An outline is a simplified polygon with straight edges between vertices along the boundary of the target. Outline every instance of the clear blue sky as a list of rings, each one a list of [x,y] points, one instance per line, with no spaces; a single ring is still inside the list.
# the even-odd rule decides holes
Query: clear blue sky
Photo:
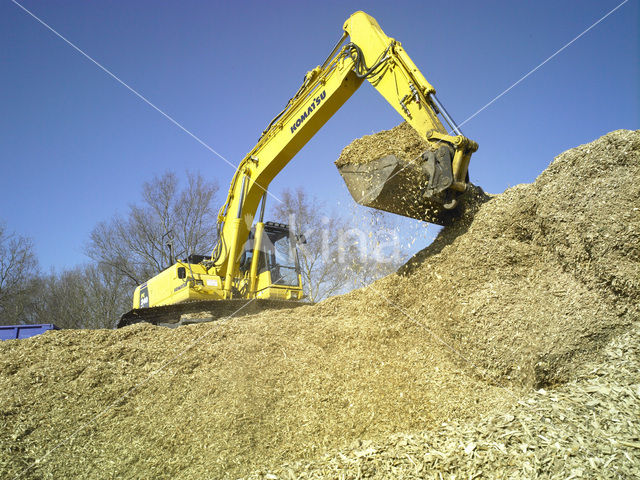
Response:
[[[460,123],[620,3],[615,1],[458,2],[454,4],[421,1],[243,2],[168,1],[98,2],[23,0],[23,5],[235,164],[254,146],[261,131],[299,86],[305,72],[322,62],[340,35],[343,22],[354,11],[363,10],[375,17],[388,35],[399,40],[428,79],[453,117]],[[205,177],[217,179],[224,193],[233,172],[231,168],[79,54],[9,0],[0,3],[1,104],[0,135],[2,170],[0,177],[0,217],[10,229],[33,238],[42,267],[60,269],[86,261],[81,250],[93,226],[139,200],[141,183],[167,170],[201,172]],[[558,153],[618,128],[638,129],[639,125],[639,1],[631,0],[462,127],[465,134],[481,145],[471,164],[471,181],[497,193],[512,185],[533,180]],[[394,126],[401,119],[367,83],[272,183],[273,192],[301,185],[332,205],[351,200],[333,164],[343,147],[357,137]]]

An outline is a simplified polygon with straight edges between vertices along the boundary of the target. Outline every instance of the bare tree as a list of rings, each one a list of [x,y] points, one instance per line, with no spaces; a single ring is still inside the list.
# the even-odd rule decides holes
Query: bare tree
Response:
[[[0,324],[17,324],[29,322],[30,309],[34,287],[34,280],[37,275],[38,263],[34,253],[32,241],[25,237],[8,232],[5,225],[0,222]]]
[[[127,216],[116,215],[109,221],[99,223],[91,233],[86,250],[87,255],[101,265],[107,266],[134,285],[140,284],[169,266],[169,258],[166,243],[171,242],[176,256],[183,258],[194,253],[205,254],[212,251],[216,238],[215,234],[216,212],[212,204],[218,189],[217,183],[205,181],[199,174],[187,174],[186,179],[186,186],[180,191],[178,175],[171,173],[166,173],[143,185],[142,205],[131,205]]]
[[[84,328],[113,328],[123,313],[131,309],[132,305],[133,290],[125,279],[117,274],[112,267],[105,265],[97,265],[93,264],[85,267],[83,271],[85,281],[87,297],[91,299],[92,309],[92,314],[84,324]]]
[[[350,206],[349,219],[349,229],[341,233],[341,254],[340,263],[344,265],[343,270],[347,276],[346,283],[348,289],[359,288],[368,285],[378,279],[395,271],[408,256],[408,250],[401,240],[400,230],[405,229],[399,225],[397,216],[383,211],[361,206],[355,203]]]
[[[294,191],[284,190],[280,196],[281,202],[272,207],[273,214],[279,221],[289,223],[296,233],[304,235],[306,243],[298,245],[301,270],[305,292],[310,300],[316,302],[333,295],[366,285],[379,278],[395,270],[404,253],[398,249],[397,242],[390,241],[384,237],[393,237],[393,229],[387,215],[360,206],[348,218],[334,214],[327,214],[327,209],[324,203],[306,193],[301,187]]]
[[[307,297],[313,302],[326,298],[338,292],[343,285],[343,281],[338,274],[337,232],[342,228],[339,218],[322,215],[325,209],[324,204],[314,197],[310,197],[301,187],[294,191],[286,189],[279,195],[281,203],[276,203],[272,208],[272,213],[278,221],[288,223],[295,233],[304,235],[305,243],[298,243],[299,259],[303,284]]]
[[[110,267],[103,265],[90,264],[85,266],[63,271],[60,275],[53,273],[40,279],[43,286],[37,305],[34,310],[34,320],[38,323],[53,323],[62,328],[113,328],[120,316],[130,308],[131,296],[131,289],[127,287],[125,279]]]

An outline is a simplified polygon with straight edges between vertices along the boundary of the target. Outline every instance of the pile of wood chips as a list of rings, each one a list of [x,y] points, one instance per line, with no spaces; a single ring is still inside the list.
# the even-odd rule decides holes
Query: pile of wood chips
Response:
[[[229,319],[170,330],[141,324],[114,331],[54,331],[27,340],[0,342],[0,476],[26,478],[234,478],[254,472],[251,478],[367,478],[422,478],[531,477],[561,478],[605,470],[625,474],[638,466],[638,349],[633,347],[640,307],[640,132],[620,130],[560,155],[533,184],[517,186],[472,207],[458,224],[444,229],[436,240],[398,272],[362,289],[312,306]]]
[[[627,479],[640,477],[640,396],[640,323],[614,339],[597,358],[582,365],[574,381],[550,390],[540,389],[523,396],[512,408],[469,421],[456,420],[444,423],[436,429],[413,434],[394,434],[379,442],[361,441],[342,451],[331,453],[314,460],[285,464],[269,471],[262,470],[248,475],[246,480],[277,479],[285,480],[331,478],[354,479],[469,479],[555,479],[582,478]]]

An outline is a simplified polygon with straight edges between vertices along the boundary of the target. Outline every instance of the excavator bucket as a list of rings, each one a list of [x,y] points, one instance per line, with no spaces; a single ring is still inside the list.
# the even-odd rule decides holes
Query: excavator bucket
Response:
[[[348,163],[337,167],[344,180],[351,195],[357,203],[369,207],[440,225],[448,225],[456,218],[458,202],[454,192],[450,189],[453,182],[451,163],[452,154],[449,147],[441,146],[438,150],[432,151],[428,150],[412,161],[404,161],[392,154],[364,163]]]

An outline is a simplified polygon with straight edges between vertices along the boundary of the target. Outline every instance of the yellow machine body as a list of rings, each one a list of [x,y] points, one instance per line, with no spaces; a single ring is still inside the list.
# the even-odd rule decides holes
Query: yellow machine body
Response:
[[[135,309],[167,305],[178,303],[203,300],[215,300],[223,298],[221,294],[222,278],[216,275],[209,274],[207,270],[201,265],[178,262],[156,276],[152,280],[138,286],[134,291],[133,308]],[[180,278],[178,272],[179,268],[192,269],[191,278]]]
[[[435,97],[435,89],[425,78],[397,41],[385,35],[375,19],[363,12],[356,12],[345,22],[343,36],[324,63],[308,72],[301,87],[284,108],[270,123],[255,146],[240,163],[232,179],[226,201],[218,214],[218,244],[210,258],[194,264],[177,263],[136,289],[134,297],[134,309],[206,299],[214,300],[272,298],[296,300],[303,297],[299,273],[296,282],[289,278],[290,285],[277,284],[269,271],[259,271],[257,263],[241,269],[241,262],[247,251],[247,242],[253,227],[257,234],[253,247],[261,244],[262,214],[254,228],[254,218],[261,201],[263,210],[269,184],[296,154],[352,95],[366,79],[426,141],[442,147],[445,159],[439,166],[445,179],[434,186],[435,176],[426,177],[425,184],[439,201],[449,202],[466,189],[468,182],[467,171],[471,154],[478,148],[476,143],[464,137]],[[439,222],[440,217],[426,217],[397,208],[395,198],[401,198],[404,186],[398,184],[398,173],[406,167],[394,163],[392,170],[386,167],[378,172],[341,172],[353,196],[359,203],[428,221]],[[362,178],[378,180],[378,199],[368,201],[357,193]],[[438,115],[442,116],[455,132],[449,135]],[[187,279],[178,275],[180,267],[187,267]]]

